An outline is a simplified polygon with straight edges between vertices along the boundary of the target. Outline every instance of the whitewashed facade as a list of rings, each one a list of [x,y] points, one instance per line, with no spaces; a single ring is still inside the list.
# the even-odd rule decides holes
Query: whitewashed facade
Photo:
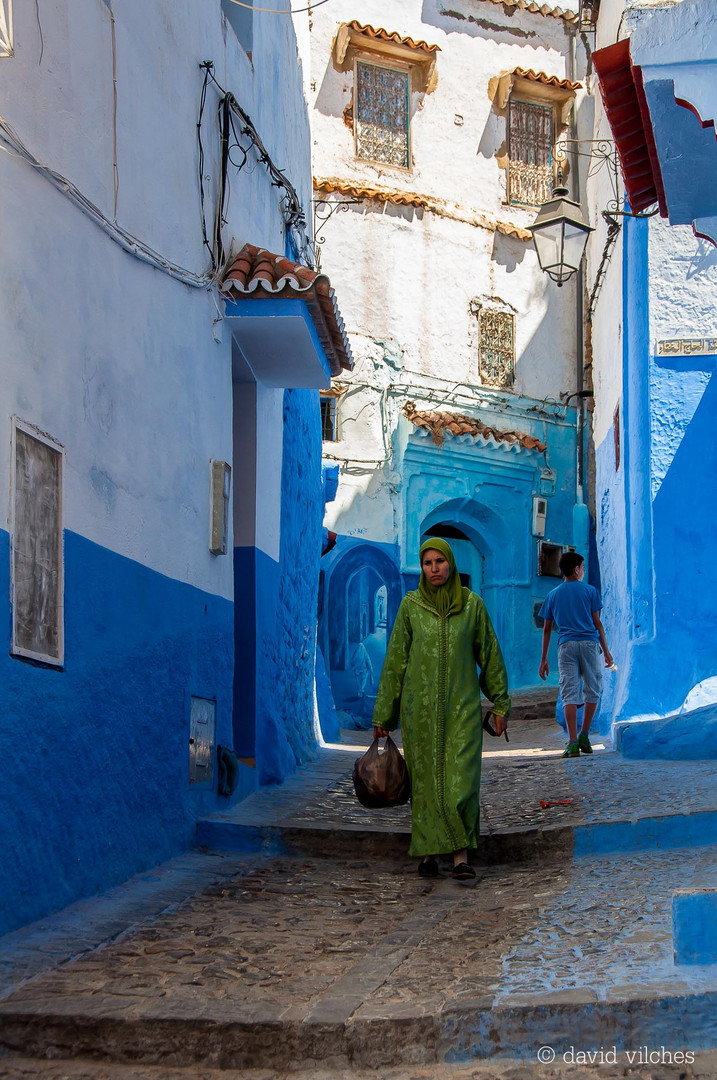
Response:
[[[430,527],[449,526],[461,572],[485,598],[502,638],[514,687],[538,683],[539,630],[534,607],[557,581],[539,574],[541,538],[556,549],[576,545],[588,555],[589,525],[578,466],[576,390],[582,387],[576,281],[559,289],[540,272],[528,228],[557,178],[558,142],[591,134],[590,108],[584,108],[585,53],[571,11],[465,0],[446,9],[439,3],[335,0],[311,13],[311,113],[317,237],[322,264],[339,291],[357,366],[334,403],[326,401],[324,459],[341,464],[339,490],[325,523],[340,536],[334,551],[324,559],[327,581],[322,639],[338,700],[350,698],[362,676],[351,672],[351,655],[367,635],[374,684],[380,670],[381,590],[390,594],[415,584],[419,541]],[[441,448],[405,414],[407,405],[418,413],[449,412],[481,421],[491,432],[523,434],[545,445],[543,451],[518,442],[508,454],[504,443],[448,432]],[[521,168],[520,123],[529,130],[529,150],[540,163],[540,124],[550,123],[549,160],[535,182],[528,162]],[[356,559],[361,544],[370,577],[358,587],[358,563],[330,596],[342,558]],[[582,187],[571,142],[565,145],[567,184],[578,197]],[[364,68],[392,73],[381,91],[361,83]],[[546,528],[535,527],[536,500],[545,498]],[[399,90],[407,82],[409,124],[396,135],[406,111]],[[353,603],[368,609],[368,619],[351,615]],[[393,102],[382,120],[381,92]]]

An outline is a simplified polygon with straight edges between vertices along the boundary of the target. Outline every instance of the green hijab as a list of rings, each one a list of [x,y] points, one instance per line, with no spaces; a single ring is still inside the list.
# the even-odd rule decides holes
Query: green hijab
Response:
[[[435,550],[440,552],[448,561],[450,568],[449,576],[445,584],[441,586],[434,586],[428,582],[422,568],[418,590],[422,600],[442,617],[461,612],[463,605],[463,591],[452,550],[447,542],[441,538],[431,537],[420,546],[419,559],[421,566],[424,553],[428,550]]]

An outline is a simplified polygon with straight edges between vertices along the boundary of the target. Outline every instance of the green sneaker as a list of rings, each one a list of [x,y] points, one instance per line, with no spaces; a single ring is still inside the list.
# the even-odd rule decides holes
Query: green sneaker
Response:
[[[568,742],[562,756],[564,758],[578,758],[580,755],[580,745],[578,741],[573,742]]]
[[[582,753],[589,754],[593,754],[593,749],[587,734],[582,732],[579,734],[578,741],[579,749]]]

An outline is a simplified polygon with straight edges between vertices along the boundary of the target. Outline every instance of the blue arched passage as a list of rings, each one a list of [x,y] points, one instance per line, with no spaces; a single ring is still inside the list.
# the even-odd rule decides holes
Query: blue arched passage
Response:
[[[396,616],[401,597],[401,581],[398,566],[387,554],[368,543],[351,547],[334,566],[329,580],[325,615],[328,631],[328,667],[336,707],[367,722],[384,658],[387,638]]]

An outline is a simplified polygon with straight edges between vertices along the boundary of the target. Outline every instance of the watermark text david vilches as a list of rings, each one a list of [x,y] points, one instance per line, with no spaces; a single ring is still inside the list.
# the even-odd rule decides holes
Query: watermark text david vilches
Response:
[[[550,1064],[557,1059],[567,1064],[588,1065],[617,1064],[619,1059],[632,1066],[639,1065],[692,1064],[696,1061],[694,1051],[671,1050],[663,1046],[654,1048],[644,1045],[634,1049],[626,1049],[619,1052],[616,1045],[608,1048],[601,1046],[596,1049],[581,1049],[571,1045],[566,1050],[556,1051],[551,1045],[542,1045],[536,1054],[538,1061],[544,1064]]]

